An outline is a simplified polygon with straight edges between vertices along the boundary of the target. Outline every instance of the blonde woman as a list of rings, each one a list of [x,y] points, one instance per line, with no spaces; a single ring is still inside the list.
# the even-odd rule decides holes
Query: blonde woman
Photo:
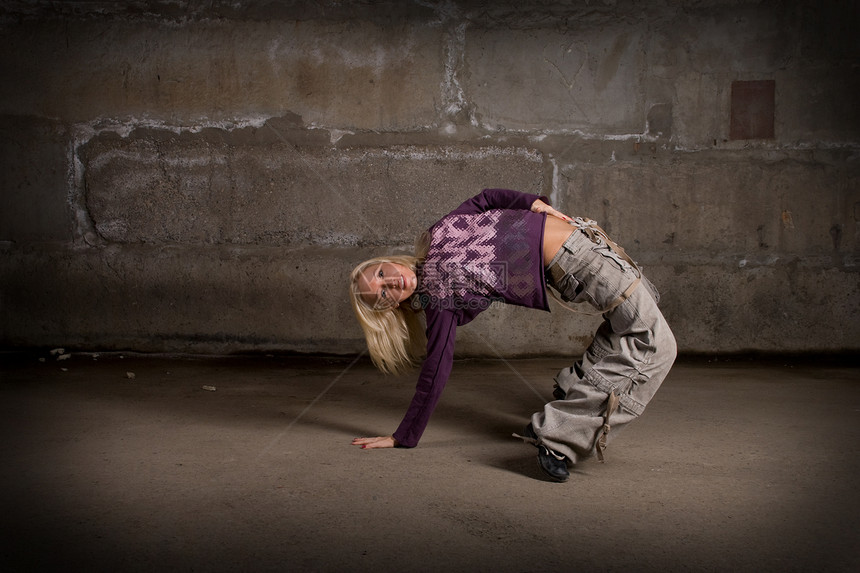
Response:
[[[351,303],[365,335],[373,363],[384,372],[398,373],[422,363],[415,394],[399,427],[392,435],[356,438],[352,443],[366,449],[417,446],[452,370],[456,328],[466,324],[496,301],[548,311],[547,285],[552,286],[567,303],[587,303],[605,317],[586,353],[572,366],[557,373],[553,400],[533,415],[521,438],[538,447],[538,465],[552,480],[567,481],[569,466],[596,453],[602,461],[610,426],[617,428],[640,416],[673,364],[676,353],[674,336],[657,306],[657,292],[625,253],[591,220],[568,217],[548,205],[547,198],[503,189],[486,189],[441,219],[425,233],[415,257],[397,256],[376,258],[359,264],[351,274]]]

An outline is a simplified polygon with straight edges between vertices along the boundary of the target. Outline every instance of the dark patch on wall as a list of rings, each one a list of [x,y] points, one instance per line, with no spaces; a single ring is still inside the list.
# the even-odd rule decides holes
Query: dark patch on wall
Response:
[[[647,118],[648,134],[668,137],[672,135],[672,104],[664,103],[652,105],[648,113]]]
[[[774,114],[775,80],[762,80],[760,81],[736,81],[732,83],[731,94],[731,113],[730,138],[734,140],[743,139],[772,139],[774,135]]]
[[[834,250],[839,250],[841,244],[842,238],[842,225],[838,224],[834,224],[830,229],[830,233],[833,243]]]
[[[764,225],[759,225],[757,228],[758,242],[759,248],[765,249],[770,248],[768,244],[765,240],[766,234]]]

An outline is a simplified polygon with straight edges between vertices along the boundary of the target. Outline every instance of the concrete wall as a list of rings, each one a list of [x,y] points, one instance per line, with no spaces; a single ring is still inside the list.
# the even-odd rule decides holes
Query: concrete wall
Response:
[[[860,350],[860,80],[860,11],[856,2],[705,0],[550,2],[540,1],[240,2],[142,1],[133,2],[3,2],[0,6],[0,342],[3,346],[186,352],[287,351],[353,353],[364,347],[346,299],[346,274],[357,262],[375,254],[408,251],[417,232],[484,187],[500,186],[547,194],[562,211],[596,218],[636,257],[664,293],[663,307],[684,352],[831,352]],[[587,343],[596,320],[556,308],[552,314],[496,306],[459,333],[461,354],[496,356],[579,352]],[[733,82],[771,80],[772,99],[732,100]],[[765,125],[772,112],[773,137],[732,138],[732,118]]]

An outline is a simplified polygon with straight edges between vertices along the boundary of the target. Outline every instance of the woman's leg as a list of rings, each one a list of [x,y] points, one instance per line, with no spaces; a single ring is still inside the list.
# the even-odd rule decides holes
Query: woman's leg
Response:
[[[665,320],[647,289],[640,287],[621,305],[609,313],[581,361],[559,372],[555,381],[564,398],[547,403],[543,411],[532,415],[533,426],[542,443],[557,453],[565,455],[573,463],[593,455],[596,442],[603,429],[609,395],[612,391],[619,396],[619,407],[608,420],[611,430],[607,437],[610,442],[619,430],[642,413],[668,373],[676,354],[675,340]]]
[[[532,415],[532,425],[541,443],[574,463],[593,454],[597,439],[603,431],[610,392],[618,395],[620,404],[608,421],[613,431],[606,438],[612,439],[619,429],[640,415],[661,384],[675,359],[676,351],[674,336],[657,306],[656,300],[644,280],[627,300],[606,314],[591,344],[580,361],[573,366],[562,370],[556,377],[556,383],[563,398],[548,403],[543,411]],[[557,264],[565,271],[562,279],[556,271],[555,285],[566,300],[573,302],[588,302],[597,308],[607,308],[635,279],[635,270],[602,243],[594,243],[580,233],[574,233],[550,265]]]

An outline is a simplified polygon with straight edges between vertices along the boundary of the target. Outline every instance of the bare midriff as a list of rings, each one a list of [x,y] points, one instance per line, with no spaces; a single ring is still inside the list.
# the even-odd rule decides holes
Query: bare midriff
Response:
[[[544,228],[543,237],[543,255],[544,265],[548,266],[560,248],[575,229],[572,225],[553,216],[547,216]]]

